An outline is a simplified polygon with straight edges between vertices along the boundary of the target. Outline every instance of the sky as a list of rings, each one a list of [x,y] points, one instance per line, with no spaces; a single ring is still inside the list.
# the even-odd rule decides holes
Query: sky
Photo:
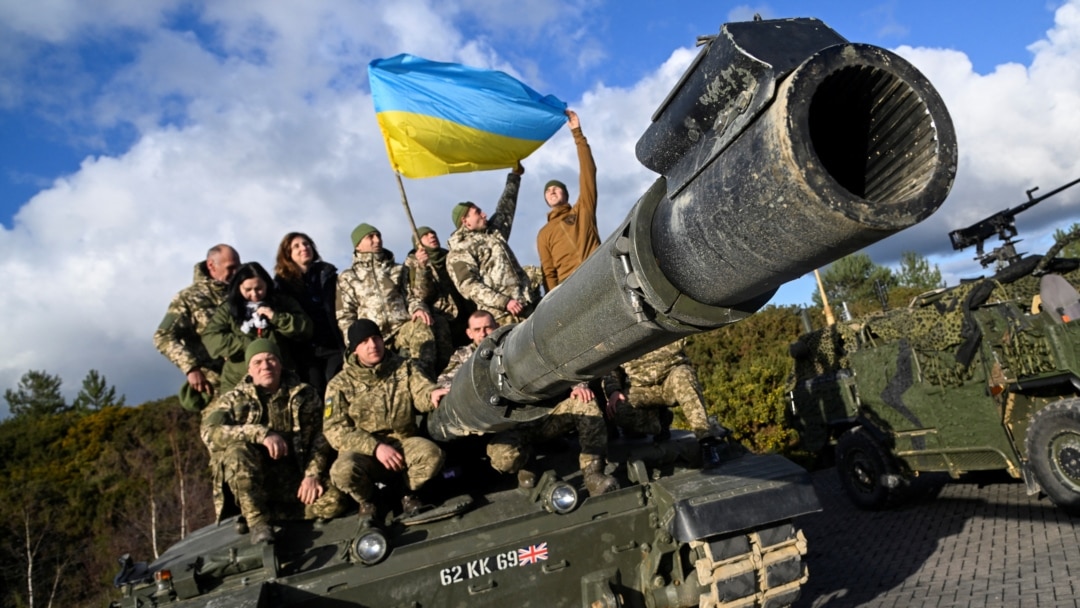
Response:
[[[1024,192],[1038,185],[1043,193],[1080,176],[1080,1],[778,0],[757,3],[621,0],[449,0],[312,0],[293,2],[158,0],[0,0],[0,389],[13,388],[30,368],[61,376],[65,395],[72,400],[88,370],[97,369],[133,404],[174,394],[183,375],[153,348],[151,338],[172,296],[191,281],[193,267],[215,242],[233,243],[244,260],[271,266],[281,236],[294,229],[311,234],[324,258],[342,268],[350,261],[349,233],[360,221],[376,225],[400,261],[410,247],[400,196],[374,116],[365,69],[371,60],[403,53],[505,71],[576,109],[597,161],[601,234],[611,233],[656,176],[634,159],[634,145],[658,105],[696,54],[695,37],[716,33],[722,23],[753,18],[817,17],[851,41],[880,45],[909,60],[928,77],[945,100],[957,132],[960,165],[952,192],[940,210],[923,223],[868,249],[875,262],[891,266],[908,249],[930,257],[950,284],[982,272],[970,251],[953,254],[946,233],[1026,200]],[[523,264],[536,263],[535,234],[546,219],[541,186],[552,177],[567,182],[576,198],[577,164],[570,132],[565,128],[527,159],[511,244]],[[505,181],[502,170],[404,181],[416,222],[433,226],[446,241],[452,205],[466,199],[492,211]],[[1080,220],[1079,186],[1020,215],[1021,251],[1045,252],[1054,230]],[[806,276],[781,288],[773,303],[809,303],[814,282]]]

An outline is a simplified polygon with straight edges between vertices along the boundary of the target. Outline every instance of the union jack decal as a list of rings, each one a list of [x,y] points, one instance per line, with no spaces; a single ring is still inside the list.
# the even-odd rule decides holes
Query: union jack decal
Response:
[[[518,549],[518,565],[522,566],[530,564],[534,564],[541,560],[548,560],[548,550],[547,543],[544,542],[537,545],[530,545],[530,547]]]

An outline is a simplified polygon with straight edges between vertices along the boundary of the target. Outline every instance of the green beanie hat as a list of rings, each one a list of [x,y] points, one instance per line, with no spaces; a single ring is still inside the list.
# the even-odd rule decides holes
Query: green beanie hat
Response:
[[[251,360],[255,355],[263,353],[270,353],[274,355],[280,360],[281,356],[279,348],[273,341],[263,338],[258,338],[249,344],[245,351],[245,363],[250,365]]]
[[[354,250],[363,238],[374,232],[379,233],[380,231],[372,225],[365,223],[361,223],[351,232],[351,237]]]
[[[543,192],[546,192],[552,186],[557,186],[561,188],[568,197],[569,193],[568,189],[564,183],[556,179],[552,179],[547,182],[544,187]]]
[[[462,219],[470,208],[476,208],[476,206],[473,202],[466,201],[455,205],[452,211],[452,219],[455,230],[460,227]]]
[[[413,240],[416,247],[420,246],[418,239],[424,237],[427,233],[432,233],[435,231],[433,229],[427,226],[421,226],[416,229],[416,233]]]

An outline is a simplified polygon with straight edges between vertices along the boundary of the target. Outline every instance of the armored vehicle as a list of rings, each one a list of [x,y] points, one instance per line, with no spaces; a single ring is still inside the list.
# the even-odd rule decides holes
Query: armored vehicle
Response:
[[[1080,509],[1080,299],[1075,288],[1080,282],[1080,260],[1056,257],[1063,246],[1080,238],[1080,230],[1068,233],[1044,255],[1018,256],[1013,245],[1016,212],[1075,184],[1079,179],[1016,208],[997,213],[968,228],[949,234],[958,249],[975,243],[984,266],[996,263],[993,275],[920,295],[908,306],[810,332],[791,346],[796,365],[791,395],[791,418],[805,448],[816,452],[834,443],[836,469],[847,495],[861,508],[875,509],[897,504],[920,472],[946,472],[954,479],[968,472],[1000,470],[1024,482],[1030,495],[1042,490],[1055,504],[1073,511]],[[982,241],[998,233],[1004,244],[984,255]]]
[[[793,603],[806,576],[805,541],[792,518],[820,508],[805,470],[776,455],[751,455],[726,442],[702,445],[686,434],[662,443],[623,441],[609,445],[609,469],[622,488],[584,500],[571,445],[549,447],[530,468],[541,473],[533,489],[491,475],[467,456],[478,437],[541,419],[574,384],[601,376],[625,362],[679,338],[737,321],[762,307],[782,283],[924,219],[940,205],[951,186],[956,162],[955,136],[945,107],[928,81],[903,59],[876,47],[850,43],[815,19],[730,23],[705,41],[701,53],[661,106],[636,148],[640,162],[661,175],[613,235],[521,324],[498,328],[460,369],[449,394],[424,424],[458,464],[447,466],[426,499],[434,508],[413,518],[390,517],[374,526],[359,525],[354,515],[323,522],[280,522],[274,544],[253,545],[225,522],[195,532],[148,565],[124,559],[119,606],[649,606],[784,606]]]

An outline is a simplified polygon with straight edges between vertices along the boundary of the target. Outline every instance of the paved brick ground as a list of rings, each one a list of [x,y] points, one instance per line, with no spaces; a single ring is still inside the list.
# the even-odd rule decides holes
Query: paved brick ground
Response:
[[[795,608],[864,606],[884,608],[918,606],[949,607],[1015,606],[1080,608],[1080,517],[1070,517],[1044,498],[1026,496],[1023,485],[998,476],[944,484],[920,482],[920,496],[889,512],[867,512],[858,510],[846,499],[833,468],[812,475],[824,511],[797,519],[808,539],[809,551],[806,559],[811,575]]]

